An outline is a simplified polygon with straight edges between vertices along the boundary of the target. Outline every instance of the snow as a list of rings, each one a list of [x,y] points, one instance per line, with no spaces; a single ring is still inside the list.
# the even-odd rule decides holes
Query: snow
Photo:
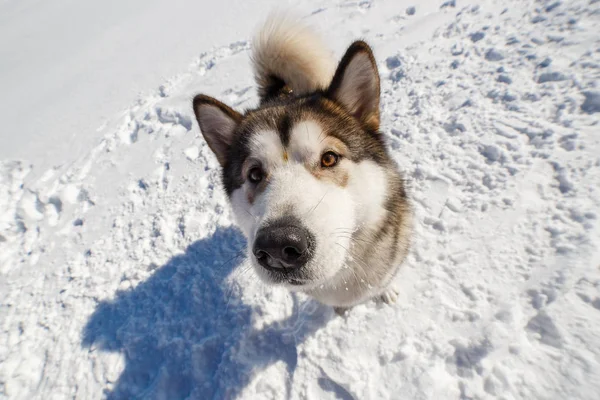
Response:
[[[320,29],[340,56],[348,42],[362,36],[373,45],[382,77],[382,127],[396,160],[406,174],[416,215],[416,230],[411,253],[398,278],[400,294],[395,306],[363,304],[342,318],[305,296],[262,285],[244,259],[244,239],[234,226],[219,180],[218,163],[202,139],[189,103],[196,92],[211,94],[241,110],[257,102],[249,64],[250,33],[274,3],[211,3],[210,14],[200,2],[108,2],[101,7],[79,1],[0,3],[0,70],[3,126],[0,149],[0,399],[110,398],[371,399],[595,399],[600,391],[600,159],[598,97],[600,78],[600,3],[581,0],[567,2],[533,1],[308,1],[301,4],[306,20]],[[541,79],[544,73],[565,79]]]
[[[4,123],[0,135],[0,158],[35,159],[36,169],[42,170],[73,161],[72,154],[83,154],[111,129],[105,126],[121,115],[138,94],[157,90],[160,84],[177,76],[185,65],[199,52],[249,36],[258,21],[244,16],[257,13],[255,9],[268,9],[279,2],[272,0],[260,0],[249,3],[240,1],[232,8],[228,2],[212,2],[209,13],[203,1],[175,0],[167,2],[156,0],[105,1],[57,0],[47,2],[24,0],[0,2],[0,85],[3,91],[0,101],[0,118]],[[215,21],[215,15],[229,16]]]
[[[600,112],[600,92],[593,92],[589,91],[581,93],[585,96],[585,100],[581,106],[581,110],[589,114]]]

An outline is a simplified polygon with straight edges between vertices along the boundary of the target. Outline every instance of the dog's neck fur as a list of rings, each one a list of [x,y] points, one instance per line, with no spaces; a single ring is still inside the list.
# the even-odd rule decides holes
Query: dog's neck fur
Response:
[[[327,284],[306,291],[306,293],[323,303],[336,306],[349,307],[380,295],[385,291],[397,272],[408,251],[410,243],[410,234],[412,222],[410,208],[402,185],[397,174],[389,177],[393,183],[388,189],[386,211],[379,221],[372,221],[372,224],[366,224],[354,231],[346,262],[346,266]]]

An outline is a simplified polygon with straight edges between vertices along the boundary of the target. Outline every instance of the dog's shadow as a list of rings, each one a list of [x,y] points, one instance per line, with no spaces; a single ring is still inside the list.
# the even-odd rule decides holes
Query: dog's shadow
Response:
[[[121,352],[125,358],[125,368],[106,395],[110,399],[181,399],[236,398],[257,372],[280,360],[287,365],[287,395],[298,359],[296,346],[317,330],[331,318],[331,311],[311,300],[300,304],[294,296],[294,311],[288,319],[255,331],[250,326],[253,309],[242,301],[238,290],[232,290],[224,280],[238,266],[242,259],[236,256],[245,245],[244,239],[238,231],[232,228],[220,228],[211,237],[196,242],[189,246],[184,254],[174,257],[156,271],[150,278],[133,289],[119,292],[114,300],[99,303],[84,329],[82,345],[92,351]]]

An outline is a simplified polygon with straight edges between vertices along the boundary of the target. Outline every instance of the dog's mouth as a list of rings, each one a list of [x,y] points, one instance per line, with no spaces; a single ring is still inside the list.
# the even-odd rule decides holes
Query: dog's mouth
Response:
[[[324,284],[338,274],[345,262],[337,269],[330,269],[324,271],[324,266],[311,264],[297,268],[290,268],[283,265],[278,265],[278,267],[272,267],[269,265],[263,265],[255,255],[251,255],[252,262],[258,270],[267,284],[274,285],[278,285],[287,286],[289,289],[304,290],[316,287]],[[323,272],[329,272],[325,274]]]
[[[291,278],[293,279],[289,279],[288,283],[291,285],[296,286],[302,286],[309,282],[303,281],[302,281],[295,279]]]
[[[267,270],[270,280],[274,284],[279,284],[286,285],[286,284],[298,287],[311,284],[313,280],[304,275],[301,271],[293,271],[281,272],[274,269],[269,269],[271,270]]]

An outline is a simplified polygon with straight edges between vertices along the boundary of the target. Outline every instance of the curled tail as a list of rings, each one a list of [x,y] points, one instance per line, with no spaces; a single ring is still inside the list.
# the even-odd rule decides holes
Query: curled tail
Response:
[[[255,78],[259,88],[259,95],[261,103],[288,94],[303,95],[321,89],[326,89],[329,85],[334,74],[336,65],[330,51],[317,34],[308,27],[302,24],[298,20],[282,14],[272,14],[255,36],[253,42],[252,61]]]

